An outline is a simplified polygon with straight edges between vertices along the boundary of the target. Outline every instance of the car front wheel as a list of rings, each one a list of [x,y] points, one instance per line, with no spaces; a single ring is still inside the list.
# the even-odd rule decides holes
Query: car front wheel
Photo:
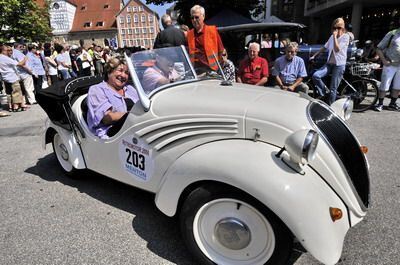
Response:
[[[291,234],[286,227],[271,211],[249,196],[237,190],[208,186],[204,186],[196,189],[190,193],[183,205],[180,215],[181,228],[183,237],[189,249],[202,264],[220,264],[239,265],[272,264],[277,265],[286,263],[291,253],[293,240]]]

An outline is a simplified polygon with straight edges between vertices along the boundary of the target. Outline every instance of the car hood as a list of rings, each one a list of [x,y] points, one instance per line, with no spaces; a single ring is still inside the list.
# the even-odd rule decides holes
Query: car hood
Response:
[[[304,118],[306,118],[306,107],[309,103],[309,100],[301,97],[296,93],[291,93],[268,87],[262,87],[236,83],[231,86],[222,86],[220,80],[204,80],[197,82],[190,83],[176,87],[172,87],[159,92],[152,97],[152,105],[151,109],[154,115],[159,117],[181,115],[216,115],[255,119],[261,121],[275,122],[281,124],[288,119],[287,125],[301,124],[304,120],[298,118],[300,113],[304,113]]]

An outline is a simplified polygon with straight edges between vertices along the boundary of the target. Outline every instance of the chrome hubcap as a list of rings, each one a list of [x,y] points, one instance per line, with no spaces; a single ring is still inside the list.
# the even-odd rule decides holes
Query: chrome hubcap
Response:
[[[64,144],[60,144],[59,147],[61,152],[61,156],[63,160],[68,161],[69,155],[68,156],[68,151]]]
[[[219,243],[225,247],[232,250],[239,250],[244,248],[248,246],[251,240],[251,234],[249,229],[246,224],[235,218],[226,218],[221,220],[216,224],[215,229],[215,236]]]

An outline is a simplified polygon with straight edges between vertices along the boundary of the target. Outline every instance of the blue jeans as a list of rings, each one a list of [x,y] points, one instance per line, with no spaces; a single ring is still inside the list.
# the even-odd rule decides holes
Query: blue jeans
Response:
[[[331,80],[329,88],[330,92],[329,98],[327,103],[330,105],[336,100],[337,93],[337,89],[340,83],[344,73],[345,69],[345,65],[336,66],[336,65],[329,64],[325,64],[324,66],[319,69],[313,74],[312,79],[315,86],[320,96],[325,96],[325,89],[326,85],[324,83],[322,79],[323,78],[329,74],[332,74]]]
[[[71,76],[68,70],[64,69],[63,70],[59,70],[62,76],[63,80],[65,80],[71,78]]]

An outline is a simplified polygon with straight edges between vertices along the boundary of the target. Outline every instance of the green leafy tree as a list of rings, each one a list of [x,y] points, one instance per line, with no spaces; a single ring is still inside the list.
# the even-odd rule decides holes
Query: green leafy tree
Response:
[[[51,30],[49,22],[48,3],[47,1],[44,7],[40,7],[32,0],[0,0],[0,29],[1,27],[0,38],[1,41],[7,41],[12,37],[15,39],[25,39],[31,41],[44,41],[50,39],[51,35]]]
[[[197,4],[203,6],[206,11],[206,19],[212,17],[224,9],[229,8],[237,13],[249,18],[253,15],[257,16],[262,13],[265,8],[265,1],[255,0],[190,0],[176,0],[178,1],[170,0],[147,0],[148,4],[153,3],[151,4],[160,5],[175,2],[176,4],[176,10],[179,11],[180,15],[177,22],[191,26],[190,15],[190,11],[191,7]]]

